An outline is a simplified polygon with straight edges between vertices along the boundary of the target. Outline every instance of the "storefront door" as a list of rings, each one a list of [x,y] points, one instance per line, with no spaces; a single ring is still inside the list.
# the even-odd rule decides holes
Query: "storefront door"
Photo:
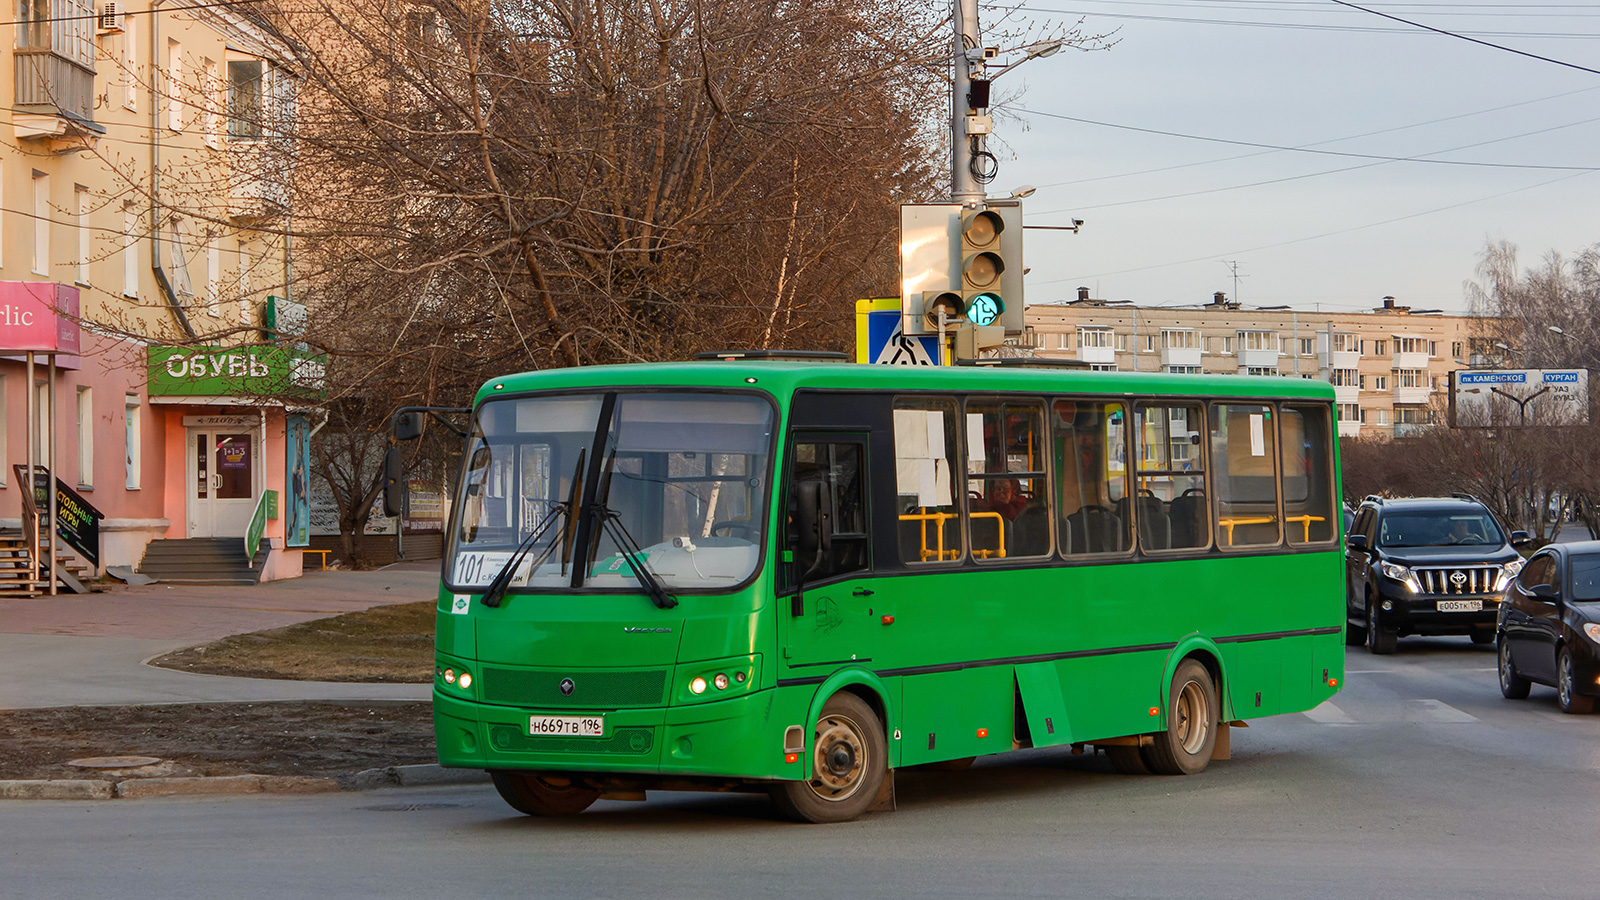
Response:
[[[242,537],[246,531],[255,505],[258,444],[253,434],[206,429],[190,429],[188,444],[188,522],[187,533],[189,537]]]

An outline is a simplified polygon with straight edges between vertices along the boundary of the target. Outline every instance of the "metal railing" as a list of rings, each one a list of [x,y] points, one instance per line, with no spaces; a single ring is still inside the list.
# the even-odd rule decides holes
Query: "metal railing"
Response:
[[[15,105],[19,107],[51,107],[71,114],[86,121],[92,121],[95,72],[54,51],[18,48],[13,51],[15,62]]]

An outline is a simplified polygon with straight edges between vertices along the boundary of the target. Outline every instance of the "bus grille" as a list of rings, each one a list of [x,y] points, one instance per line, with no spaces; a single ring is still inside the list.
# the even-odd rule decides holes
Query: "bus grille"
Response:
[[[1501,569],[1496,566],[1490,567],[1414,569],[1424,593],[1441,595],[1470,594],[1483,594],[1491,592]]]
[[[544,708],[608,709],[664,705],[667,670],[600,671],[576,669],[521,669],[486,667],[480,674],[484,699],[491,703]],[[570,694],[563,694],[561,686],[564,679],[572,681]]]
[[[551,753],[605,753],[623,755],[646,755],[652,750],[654,727],[626,727],[614,729],[612,733],[602,738],[543,736],[531,736],[515,725],[496,725],[490,727],[490,742],[497,751],[508,752]]]

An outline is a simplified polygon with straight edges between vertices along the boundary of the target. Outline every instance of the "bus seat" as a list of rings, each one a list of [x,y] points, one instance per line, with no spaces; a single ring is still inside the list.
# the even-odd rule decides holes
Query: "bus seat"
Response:
[[[1182,495],[1172,500],[1169,509],[1171,532],[1171,547],[1182,548],[1201,546],[1206,532],[1205,520],[1206,510],[1206,497],[1204,491],[1197,488],[1184,490]]]
[[[1064,518],[1066,554],[1076,554],[1118,552],[1125,549],[1122,520],[1105,507],[1089,505]]]
[[[1031,504],[1021,511],[1011,525],[1011,534],[1008,538],[1008,551],[1011,555],[1022,556],[1034,556],[1047,554],[1050,548],[1049,517],[1046,507],[1041,504]]]
[[[1172,524],[1165,507],[1160,499],[1152,495],[1141,495],[1136,498],[1138,516],[1136,520],[1142,545],[1150,549],[1169,549],[1172,545]]]

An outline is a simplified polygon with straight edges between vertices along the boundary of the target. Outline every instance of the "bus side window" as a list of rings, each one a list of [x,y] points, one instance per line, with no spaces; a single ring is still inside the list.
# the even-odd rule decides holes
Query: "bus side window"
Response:
[[[1059,544],[1063,555],[1119,553],[1132,548],[1131,514],[1127,512],[1128,486],[1126,415],[1123,403],[1079,400],[1054,400],[1050,411],[1057,476],[1056,487]]]
[[[1210,544],[1209,517],[1207,510],[1202,440],[1205,433],[1201,409],[1197,403],[1167,405],[1139,405],[1134,413],[1138,482],[1134,501],[1139,541],[1142,550],[1153,551],[1206,548]]]
[[[1278,545],[1282,537],[1278,511],[1274,412],[1272,406],[1252,404],[1215,404],[1212,408],[1212,481],[1214,493],[1214,513],[1218,544],[1221,548]]]
[[[859,438],[846,440],[804,441],[795,443],[790,472],[791,494],[794,486],[814,481],[827,485],[832,506],[828,511],[832,524],[831,551],[814,567],[811,560],[800,560],[806,571],[805,579],[808,583],[867,569],[870,564],[867,528],[865,442]]]
[[[962,530],[959,526],[959,509],[954,492],[957,486],[953,476],[958,451],[955,400],[943,398],[906,397],[896,399],[893,410],[896,478],[896,510],[900,557],[907,564],[960,561],[963,554]]]
[[[1333,541],[1338,527],[1332,492],[1332,443],[1326,407],[1284,407],[1280,412],[1282,452],[1282,486],[1287,537],[1290,546]]]
[[[1043,440],[1043,410],[1040,403],[976,400],[966,404],[965,433],[967,444],[968,539],[973,557],[980,559],[1048,556],[1051,546],[1046,467]]]

